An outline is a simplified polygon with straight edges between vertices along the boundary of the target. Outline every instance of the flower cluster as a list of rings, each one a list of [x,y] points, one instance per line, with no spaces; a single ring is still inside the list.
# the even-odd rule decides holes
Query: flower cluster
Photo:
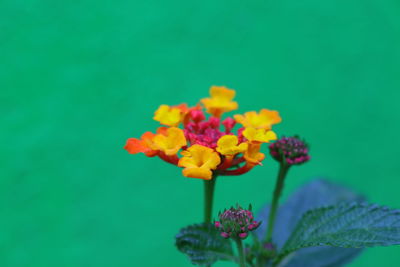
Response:
[[[219,221],[215,221],[215,227],[221,232],[221,236],[225,238],[236,238],[245,239],[248,235],[249,232],[254,230],[258,228],[261,223],[254,220],[253,212],[252,214],[251,209],[251,205],[247,211],[238,205],[237,208],[232,207],[228,210],[226,210],[222,213],[219,213]]]
[[[164,126],[158,128],[156,133],[147,132],[142,135],[141,139],[129,138],[124,148],[131,154],[142,153],[149,157],[157,156],[165,161],[183,168],[183,176],[208,180],[217,175],[238,175],[246,173],[256,165],[260,165],[265,156],[260,150],[262,143],[267,143],[278,138],[271,129],[273,125],[279,123],[281,119],[278,112],[264,109],[259,112],[252,111],[244,114],[226,118],[222,120],[222,114],[238,109],[238,104],[234,101],[235,91],[225,87],[214,86],[210,87],[210,97],[202,99],[195,107],[189,107],[185,104],[175,106],[161,105],[155,113],[154,119]],[[235,132],[234,128],[237,122],[242,126]],[[203,110],[210,114],[207,119]],[[180,149],[182,156],[178,157]]]
[[[304,141],[300,140],[298,136],[292,137],[283,137],[274,143],[269,146],[271,156],[279,162],[284,162],[289,165],[298,165],[306,162],[310,160],[310,155],[308,154],[309,150],[308,145]]]

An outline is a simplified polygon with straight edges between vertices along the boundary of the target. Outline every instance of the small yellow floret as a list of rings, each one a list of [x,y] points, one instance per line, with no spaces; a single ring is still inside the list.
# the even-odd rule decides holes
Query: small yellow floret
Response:
[[[176,107],[171,107],[167,105],[161,105],[157,110],[154,115],[153,119],[160,122],[161,124],[169,126],[178,126],[180,122],[181,123],[183,119],[183,115],[182,110]]]
[[[270,130],[272,126],[273,125],[281,122],[281,117],[280,117],[278,112],[276,111],[272,111],[267,109],[263,109],[258,113],[254,111],[247,112],[243,115],[235,115],[234,117],[236,121],[246,127],[262,128],[265,129]]]
[[[208,113],[209,113],[216,117],[221,117],[222,114],[230,111],[235,110],[239,107],[236,101],[232,101],[235,96],[235,91],[222,86],[211,86],[210,91],[211,98],[205,98],[201,100],[202,103],[205,107]]]
[[[157,134],[153,139],[153,143],[155,147],[162,151],[167,155],[169,156],[177,154],[178,152],[182,147],[187,145],[187,143],[183,130],[180,129],[175,127],[171,127],[166,130],[165,134]]]
[[[248,127],[250,128],[246,128],[243,132],[243,135],[248,141],[253,142],[267,143],[273,140],[275,140],[277,139],[277,135],[272,131],[264,129],[257,129],[252,127]]]
[[[241,153],[247,150],[248,143],[242,143],[238,145],[239,140],[237,136],[233,135],[225,135],[220,138],[217,143],[217,147],[216,150],[223,155],[228,156],[233,156],[239,153]]]
[[[264,154],[258,151],[260,151],[261,144],[250,144],[248,147],[248,148],[244,154],[244,157],[248,164],[249,163],[251,165],[255,165],[260,164],[261,166],[261,161],[265,158],[265,154]]]
[[[220,164],[221,160],[218,154],[213,149],[201,145],[195,144],[187,149],[187,150],[182,152],[183,157],[179,161],[178,166],[186,168],[183,171],[183,175],[187,177],[198,178],[208,180],[212,178],[212,170],[216,169],[219,164]]]

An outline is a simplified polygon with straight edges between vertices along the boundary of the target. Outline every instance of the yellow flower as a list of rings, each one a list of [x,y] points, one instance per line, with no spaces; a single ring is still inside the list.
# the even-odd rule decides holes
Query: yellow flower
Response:
[[[276,111],[272,111],[267,109],[263,109],[258,113],[254,111],[247,112],[243,115],[235,115],[234,117],[236,121],[246,127],[262,128],[265,129],[270,130],[272,126],[273,125],[281,122],[281,117],[280,117],[278,112]]]
[[[169,126],[177,126],[182,122],[184,115],[181,109],[177,107],[171,107],[167,105],[161,105],[157,110],[154,115],[153,119],[160,122],[161,124]]]
[[[247,150],[248,143],[242,143],[238,145],[239,140],[237,136],[233,135],[225,135],[220,138],[217,143],[217,147],[216,150],[223,155],[228,156],[233,156],[239,153],[241,153]]]
[[[258,129],[251,127],[249,127],[244,130],[242,134],[249,141],[253,143],[267,143],[273,140],[275,140],[277,139],[277,135],[272,131],[264,129]]]
[[[187,177],[198,178],[208,180],[212,179],[212,171],[210,170],[215,170],[219,164],[220,164],[221,160],[217,152],[216,152],[211,148],[196,144],[181,153],[184,157],[179,160],[178,166],[186,168],[183,171],[183,175]]]
[[[171,127],[171,128],[166,129],[164,133],[160,133],[155,136],[152,141],[153,141],[153,149],[157,149],[162,151],[167,155],[169,156],[177,154],[177,153],[182,147],[187,145],[187,143],[183,130],[180,129],[175,127]]]
[[[235,110],[239,107],[236,101],[232,101],[235,96],[235,91],[221,86],[212,86],[210,89],[211,98],[205,98],[201,100],[202,104],[204,105],[207,110],[207,112],[211,114],[216,117],[221,117],[222,114],[230,111]]]
[[[265,158],[265,154],[264,154],[258,151],[260,151],[261,144],[250,144],[248,147],[248,148],[244,154],[244,157],[247,162],[251,165],[254,165],[261,164],[261,161]]]

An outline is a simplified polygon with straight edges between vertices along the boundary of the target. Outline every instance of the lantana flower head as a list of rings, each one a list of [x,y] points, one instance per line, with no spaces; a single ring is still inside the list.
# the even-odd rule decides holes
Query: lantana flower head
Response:
[[[248,235],[248,233],[257,229],[261,223],[254,220],[253,214],[251,210],[251,205],[248,209],[244,209],[238,205],[236,208],[232,207],[229,209],[219,213],[219,220],[214,223],[216,228],[221,232],[221,236],[225,238],[236,238],[245,239]]]
[[[309,149],[308,144],[297,136],[291,137],[283,137],[278,140],[274,143],[269,146],[271,156],[278,162],[282,162],[289,165],[289,166],[302,164],[310,160]]]
[[[260,151],[261,145],[277,139],[276,135],[271,129],[273,124],[279,123],[281,119],[277,111],[262,110],[258,113],[254,111],[232,117],[223,118],[224,113],[238,109],[238,103],[234,101],[236,91],[222,86],[211,86],[210,91],[210,97],[201,99],[198,105],[190,107],[186,104],[172,106],[162,105],[156,110],[153,118],[162,125],[154,132],[147,132],[139,139],[129,137],[124,148],[131,154],[143,153],[149,157],[157,156],[167,162],[183,168],[183,176],[208,180],[217,175],[239,175],[247,172],[257,165],[261,165],[261,161],[265,158],[265,154]],[[235,130],[237,123],[240,127]],[[205,112],[209,113],[207,117]]]

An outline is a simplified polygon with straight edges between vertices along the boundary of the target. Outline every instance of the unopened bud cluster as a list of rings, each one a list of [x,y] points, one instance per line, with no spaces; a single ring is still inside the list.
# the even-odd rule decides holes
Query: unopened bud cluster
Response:
[[[290,165],[298,165],[306,162],[310,160],[309,151],[308,145],[303,141],[296,136],[293,137],[283,137],[278,140],[274,143],[269,146],[271,156],[279,162],[284,162]]]
[[[221,232],[221,236],[225,238],[236,238],[245,239],[250,231],[257,229],[261,222],[255,221],[253,214],[251,210],[251,206],[247,210],[242,208],[238,205],[236,208],[232,207],[226,211],[225,209],[223,213],[219,212],[219,221],[215,221],[215,227]]]

